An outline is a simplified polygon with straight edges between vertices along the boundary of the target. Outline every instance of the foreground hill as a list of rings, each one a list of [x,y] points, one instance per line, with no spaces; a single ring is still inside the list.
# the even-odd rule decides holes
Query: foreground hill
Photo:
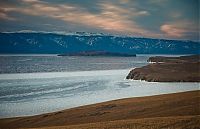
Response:
[[[200,82],[200,55],[192,55],[194,56],[190,56],[172,57],[151,57],[147,60],[150,62],[155,62],[152,64],[150,64],[146,66],[144,66],[140,68],[136,68],[130,71],[126,78],[129,79],[139,80],[143,80],[151,82],[151,81],[154,82]]]
[[[178,129],[182,128],[195,129],[200,128],[199,122],[200,108],[200,91],[188,91],[190,92],[176,93],[163,95],[159,95],[147,97],[142,97],[123,99],[117,100],[96,104],[74,108],[52,113],[45,114],[41,115],[27,117],[23,117],[4,119],[0,119],[0,129],[9,128],[36,128],[75,129],[91,129],[95,128],[99,129],[104,128],[108,129],[131,128],[149,129],[174,128],[172,129],[178,128]]]
[[[76,52],[85,51],[89,51],[93,50],[98,51],[117,52],[131,54],[195,54],[200,53],[200,42],[186,41],[171,40],[159,39],[141,38],[131,37],[119,36],[100,34],[96,34],[83,32],[79,32],[67,34],[50,33],[38,32],[14,32],[12,33],[0,33],[0,43],[1,41],[0,53],[40,53],[38,54],[46,53],[50,54],[51,53],[57,54],[64,53]]]
[[[136,119],[120,120],[104,122],[91,123],[85,124],[76,125],[62,126],[44,127],[35,129],[199,129],[200,127],[199,125],[200,121],[200,115],[196,115],[198,116],[186,116],[168,117],[160,117],[150,118]]]

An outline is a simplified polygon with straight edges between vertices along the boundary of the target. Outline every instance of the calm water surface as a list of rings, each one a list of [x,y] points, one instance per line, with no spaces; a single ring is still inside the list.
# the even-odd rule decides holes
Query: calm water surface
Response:
[[[131,68],[140,67],[146,65],[146,61],[150,55],[141,55],[137,57],[58,57],[55,55],[28,55],[2,56],[1,54],[0,59],[0,118],[19,116],[32,115],[56,111],[69,108],[117,99],[131,97],[145,96],[178,92],[195,90],[199,90],[199,83],[162,83],[139,81],[134,81],[126,80],[125,78]]]

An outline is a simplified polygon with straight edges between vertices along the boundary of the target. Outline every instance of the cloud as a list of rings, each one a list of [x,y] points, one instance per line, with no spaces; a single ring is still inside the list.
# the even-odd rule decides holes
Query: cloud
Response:
[[[170,13],[169,12],[169,17],[176,18],[177,19],[181,17],[183,15],[179,12],[174,12],[174,11]]]
[[[149,12],[145,11],[139,11],[137,14],[141,16],[142,15],[149,15]]]
[[[196,15],[193,15],[195,11],[191,9],[186,10],[187,4],[181,4],[185,6],[178,7],[180,4],[180,1],[175,3],[173,1],[163,0],[151,0],[147,1],[133,0],[95,0],[91,2],[90,0],[81,1],[81,0],[74,1],[72,0],[64,1],[30,0],[10,0],[5,2],[0,1],[1,6],[0,9],[0,19],[3,19],[1,23],[6,25],[10,24],[10,26],[2,27],[0,28],[1,30],[9,28],[14,29],[18,28],[18,30],[23,29],[47,30],[74,31],[81,31],[102,32],[126,35],[130,35],[146,37],[163,38],[182,38],[193,35],[193,37],[197,35],[199,30],[197,24]],[[13,22],[14,20],[18,20],[18,22]],[[10,28],[14,25],[16,28]],[[173,4],[174,6],[170,6]],[[192,21],[196,23],[190,22]]]
[[[89,12],[84,8],[78,6],[74,6],[65,4],[63,5],[59,4],[53,5],[46,2],[43,2],[39,0],[20,0],[27,5],[23,8],[14,7],[10,8],[8,7],[3,9],[7,12],[16,12],[25,14],[30,15],[39,16],[43,16],[53,18],[59,20],[80,24],[84,26],[86,26],[103,30],[110,32],[114,32],[127,34],[144,35],[148,33],[147,31],[143,29],[139,26],[132,20],[129,18],[147,15],[150,14],[146,11],[142,10],[137,10],[134,8],[129,9],[110,3],[106,2],[102,2],[98,4],[99,7],[101,11],[100,13],[96,14]]]
[[[6,13],[0,12],[0,19],[9,20],[15,20],[15,18],[9,17]]]
[[[168,0],[149,0],[150,3],[162,6],[165,5],[167,1],[170,1]]]
[[[186,31],[187,33],[187,30],[174,26],[176,25],[165,24],[161,26],[161,31],[163,31],[167,36],[174,37],[182,37],[183,36]]]
[[[127,4],[131,1],[129,0],[119,0],[119,3],[123,4]]]
[[[29,3],[38,3],[42,1],[38,0],[21,0],[22,2]]]
[[[195,22],[189,21],[178,21],[174,22],[168,23],[162,25],[160,28],[160,30],[164,33],[165,37],[177,38],[186,37],[192,33],[198,33],[199,31],[199,26],[194,23]]]
[[[17,20],[15,18],[8,16],[6,10],[5,9],[1,9],[0,7],[0,19],[7,20],[12,20],[10,21]]]

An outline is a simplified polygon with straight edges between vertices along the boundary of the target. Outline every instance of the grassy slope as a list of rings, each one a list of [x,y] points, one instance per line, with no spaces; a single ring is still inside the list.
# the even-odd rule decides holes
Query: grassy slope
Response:
[[[46,127],[40,128],[35,128],[38,129],[199,129],[200,127],[200,116],[175,116],[171,117],[158,117],[152,118],[136,119],[120,120],[104,122],[90,123],[77,125],[61,126]]]
[[[193,91],[189,92],[179,93],[164,95],[159,95],[147,97],[131,98],[112,101],[96,104],[70,109],[65,110],[57,112],[40,115],[28,117],[23,117],[8,119],[0,119],[0,128],[18,128],[41,127],[62,126],[66,126],[62,128],[72,128],[68,125],[74,125],[79,127],[84,129],[91,126],[98,126],[95,128],[100,128],[99,126],[107,125],[111,128],[117,126],[125,127],[130,128],[127,126],[136,126],[133,124],[139,120],[142,128],[146,122],[149,123],[149,127],[154,126],[159,126],[157,125],[151,125],[156,122],[157,124],[162,123],[161,125],[166,125],[171,120],[172,120],[170,125],[179,124],[180,126],[180,122],[186,126],[192,122],[194,123],[190,125],[197,125],[198,121],[194,119],[195,116],[200,115],[200,91]],[[91,124],[96,122],[106,122],[102,124],[97,123],[93,125]],[[122,120],[120,122],[115,120]],[[185,122],[183,121],[189,121],[189,123]],[[80,124],[87,124],[85,125],[78,125]],[[179,119],[176,119],[177,115]],[[163,117],[158,119],[157,117]],[[114,122],[108,122],[112,120]],[[191,118],[188,117],[191,116]]]

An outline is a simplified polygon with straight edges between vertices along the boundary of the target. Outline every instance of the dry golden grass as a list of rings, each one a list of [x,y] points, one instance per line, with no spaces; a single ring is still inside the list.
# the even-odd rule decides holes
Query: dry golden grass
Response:
[[[200,127],[200,116],[180,116],[176,117],[163,117],[151,118],[137,119],[121,120],[104,122],[92,123],[76,125],[64,126],[45,127],[43,128],[34,128],[37,129],[199,129]]]

